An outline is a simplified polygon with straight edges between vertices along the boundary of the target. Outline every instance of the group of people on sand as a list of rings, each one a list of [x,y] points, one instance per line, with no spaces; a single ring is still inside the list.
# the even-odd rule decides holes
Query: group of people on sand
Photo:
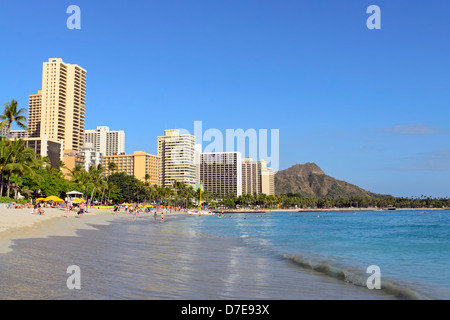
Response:
[[[117,214],[119,213],[121,208],[124,207],[125,212],[138,216],[140,212],[144,212],[150,214],[153,212],[155,221],[156,223],[157,215],[157,209],[153,210],[153,208],[147,208],[147,207],[144,209],[136,205],[136,206],[130,205],[132,206],[123,206],[116,204],[113,209],[113,214]],[[164,211],[161,211],[161,222],[164,222]]]
[[[37,203],[35,203],[34,206],[31,206],[31,214],[45,215],[45,213],[44,206]],[[69,219],[69,214],[74,208],[75,207],[66,201],[63,206],[59,207],[65,209],[65,217]],[[86,209],[85,210],[85,205],[84,203],[80,203],[79,207],[76,209],[77,213],[77,214],[80,218],[84,216]]]
[[[9,202],[6,208],[9,209],[18,209],[31,208],[34,206],[31,203],[19,204],[16,202]]]
[[[44,206],[38,205],[40,204],[35,204],[35,205],[31,207],[31,214],[45,215],[45,211],[43,207]]]
[[[82,201],[82,203],[80,203],[77,210],[76,209],[78,217],[82,218],[84,215],[86,211],[85,205]],[[69,218],[69,214],[72,209],[73,211],[73,205],[70,205],[66,200],[65,205],[65,217],[68,218]]]

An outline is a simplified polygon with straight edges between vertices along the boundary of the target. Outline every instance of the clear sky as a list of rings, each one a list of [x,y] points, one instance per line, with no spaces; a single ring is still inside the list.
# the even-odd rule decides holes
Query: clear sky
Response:
[[[206,0],[132,0],[128,1],[76,0],[7,0],[0,4],[0,36],[2,43],[0,54],[0,103],[17,99],[21,107],[28,108],[28,95],[41,90],[42,64],[50,58],[61,58],[66,62],[80,65],[87,70],[86,130],[105,125],[112,129],[126,131],[126,153],[140,150],[156,154],[156,137],[171,127],[194,130],[194,121],[202,121],[204,131],[214,127],[225,134],[225,129],[279,129],[279,170],[285,169],[297,163],[315,162],[329,175],[377,193],[399,196],[450,196],[450,1],[382,0]],[[368,6],[375,4],[381,8],[381,30],[369,30],[366,25]],[[66,25],[68,5],[78,5],[81,10],[81,30],[69,30]]]

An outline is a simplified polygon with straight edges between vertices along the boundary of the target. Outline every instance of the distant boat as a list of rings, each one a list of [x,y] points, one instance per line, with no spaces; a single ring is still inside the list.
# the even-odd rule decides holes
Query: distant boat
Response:
[[[188,214],[193,215],[214,215],[215,213],[211,211],[202,210],[194,211],[189,210],[188,213]]]
[[[199,213],[197,214],[202,215],[214,215],[215,213],[211,211],[201,210],[197,212]]]

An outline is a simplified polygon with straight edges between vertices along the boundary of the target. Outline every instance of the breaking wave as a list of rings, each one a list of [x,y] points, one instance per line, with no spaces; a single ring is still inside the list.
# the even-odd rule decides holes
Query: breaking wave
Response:
[[[293,254],[284,254],[283,258],[300,267],[312,270],[356,286],[363,287],[367,287],[367,280],[370,275],[360,268],[352,266],[340,266],[336,263],[328,261],[322,261],[319,259],[312,258],[308,256],[304,256]],[[434,298],[419,292],[416,289],[406,285],[402,285],[388,279],[381,277],[381,286],[380,293],[392,295],[399,299],[412,300],[423,300],[434,299]]]

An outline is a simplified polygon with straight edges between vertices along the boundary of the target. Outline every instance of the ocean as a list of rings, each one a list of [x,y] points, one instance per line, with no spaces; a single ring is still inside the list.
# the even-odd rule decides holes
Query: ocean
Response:
[[[416,299],[450,299],[450,210],[399,211],[350,211],[231,214],[208,216],[166,216],[165,223],[143,214],[135,219],[131,215],[116,219],[107,225],[95,225],[95,230],[77,230],[77,236],[58,236],[43,238],[15,240],[10,252],[0,254],[0,299],[123,300],[139,299],[172,300],[282,300],[337,299],[341,300]],[[68,266],[78,266],[80,289],[70,290],[67,285]],[[378,266],[382,289],[368,289],[367,280],[372,274],[366,269],[370,266]]]

